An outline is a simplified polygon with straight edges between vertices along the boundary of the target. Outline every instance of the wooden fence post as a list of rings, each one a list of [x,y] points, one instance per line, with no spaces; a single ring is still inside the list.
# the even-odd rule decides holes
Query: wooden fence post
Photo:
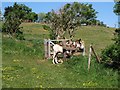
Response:
[[[46,59],[47,57],[47,41],[48,40],[44,39],[44,48],[45,52],[44,53]]]
[[[51,54],[50,49],[50,39],[48,39],[48,59],[50,59],[50,52]]]
[[[85,48],[84,46],[83,56],[85,56]]]
[[[92,45],[91,48],[93,52],[93,53],[95,56],[98,63],[100,63],[100,59],[97,55]]]
[[[88,72],[90,68],[91,54],[92,52],[91,46],[90,44],[89,54],[88,63]]]

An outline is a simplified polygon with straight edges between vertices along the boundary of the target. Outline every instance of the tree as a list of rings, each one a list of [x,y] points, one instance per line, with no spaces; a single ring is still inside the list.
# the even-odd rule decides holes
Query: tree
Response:
[[[4,22],[2,31],[5,32],[6,32],[11,35],[17,37],[17,33],[18,31],[22,33],[20,30],[20,27],[19,27],[21,23],[22,18],[23,20],[23,15],[24,15],[23,11],[19,11],[21,10],[21,6],[20,6],[16,3],[14,3],[13,8],[11,5],[9,8],[9,6],[6,8],[5,9],[4,18],[5,16],[5,24]]]
[[[116,15],[120,15],[120,1],[117,2],[116,1],[113,9],[113,11]]]
[[[93,23],[92,21],[96,20],[97,16],[95,15],[99,12],[94,11],[96,10],[92,8],[92,4],[81,4],[81,10],[80,8],[81,15],[81,19],[82,17],[81,22],[82,23],[87,23],[85,24],[89,25]]]
[[[32,9],[28,7],[23,4],[20,4],[20,5],[16,3],[14,3],[13,7],[11,6],[9,6],[6,8],[5,9],[4,17],[9,16],[7,15],[11,12],[15,12],[18,14],[19,19],[23,18],[21,19],[23,20],[28,20],[32,21],[37,20],[38,17],[36,13],[32,12]],[[16,11],[14,11],[14,10],[15,10]]]
[[[0,21],[2,21],[2,13],[0,8]]]
[[[113,11],[118,17],[118,26],[120,29],[120,1],[118,1],[117,3],[116,1],[115,7],[114,5]]]
[[[36,17],[28,17],[28,15],[31,15],[35,13],[32,13],[32,9],[28,7],[23,4],[20,4],[20,5],[16,3],[15,2],[13,6],[9,6],[5,8],[5,12],[4,15],[5,19],[5,23],[3,24],[2,31],[5,32],[10,35],[17,38],[22,39],[23,35],[23,32],[21,30],[22,26],[21,28],[20,25],[24,20],[28,19],[32,19],[32,20]]]
[[[112,62],[112,67],[115,68],[119,68],[120,70],[120,27],[118,27],[115,31],[115,38],[114,39],[115,43],[109,46],[109,47],[102,51],[102,59],[103,61],[107,61]],[[114,5],[113,11],[115,14],[119,16],[120,14],[120,2],[115,2],[115,7]]]
[[[0,16],[2,16],[2,13],[0,8]]]
[[[38,15],[36,13],[32,12],[31,12],[27,14],[26,13],[25,20],[28,20],[30,22],[34,22],[38,19]]]
[[[46,14],[42,12],[43,13],[39,13],[38,16],[38,22],[44,22],[45,20],[45,18]]]
[[[86,23],[96,18],[96,13],[98,12],[94,12],[96,11],[92,8],[92,5],[77,3],[79,2],[75,2],[71,4],[69,4],[69,3],[64,6],[64,7],[59,9],[59,11],[55,12],[53,9],[52,11],[47,13],[46,16],[46,20],[48,24],[49,22],[52,32],[52,33],[54,36],[54,38],[60,37],[63,38],[73,38],[75,34],[75,30],[77,30],[77,27],[80,26],[83,21]]]
[[[115,30],[115,40],[116,42],[115,43],[118,47],[119,51],[118,49],[119,55],[118,53],[120,59],[120,22],[118,18],[118,29]],[[120,18],[120,1],[118,2],[116,2],[114,8],[114,13],[119,16],[117,17]],[[119,61],[120,63],[120,60]]]

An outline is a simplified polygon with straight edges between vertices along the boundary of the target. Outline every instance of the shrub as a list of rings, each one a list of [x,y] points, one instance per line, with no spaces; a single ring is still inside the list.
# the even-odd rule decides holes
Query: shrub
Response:
[[[108,46],[107,48],[102,51],[102,60],[106,62],[107,61],[113,61],[118,59],[118,51],[117,46],[113,44],[113,45]]]
[[[114,68],[120,68],[120,28],[119,28],[115,30],[115,37],[114,40],[116,42],[112,45],[111,45],[104,50],[102,52],[102,56],[101,54],[102,60],[103,61],[105,61],[105,63],[109,62],[113,62],[109,65],[112,66]]]
[[[50,27],[46,25],[42,25],[43,29],[48,30],[50,29]]]
[[[22,31],[18,30],[16,34],[16,38],[20,40],[25,40],[24,36]]]
[[[103,62],[106,63],[104,64],[108,66],[106,67],[119,68],[120,68],[120,46],[118,46],[114,44],[112,45],[111,45],[102,51],[101,57]]]

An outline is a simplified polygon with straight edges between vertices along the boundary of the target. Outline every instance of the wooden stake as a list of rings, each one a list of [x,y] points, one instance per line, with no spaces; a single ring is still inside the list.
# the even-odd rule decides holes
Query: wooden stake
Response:
[[[100,63],[100,59],[97,55],[92,45],[91,48],[93,52],[93,53],[95,56],[98,63]]]
[[[90,44],[89,54],[88,63],[88,72],[90,68],[91,54],[92,52],[91,46]]]
[[[50,52],[51,54],[50,49],[50,38],[48,41],[48,59],[50,59]]]
[[[44,46],[45,54],[45,58],[47,58],[47,41],[48,40],[44,39]]]

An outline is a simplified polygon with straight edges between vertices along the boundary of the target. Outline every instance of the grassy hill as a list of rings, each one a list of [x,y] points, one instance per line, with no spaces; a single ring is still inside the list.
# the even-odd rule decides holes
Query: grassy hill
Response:
[[[81,28],[80,26],[76,32],[75,31],[75,35],[74,39],[78,39],[80,38],[85,41],[86,51],[87,53],[90,45],[90,44],[94,44],[93,45],[98,54],[100,54],[101,50],[104,49],[104,48],[114,42],[112,40],[114,37],[114,30],[116,29],[112,28],[108,28],[99,26],[81,26]],[[23,29],[25,36],[26,39],[33,39],[38,40],[42,39],[46,38],[45,39],[49,38],[49,33],[46,29],[45,31],[40,24],[30,23],[23,23],[21,26],[25,27]]]
[[[82,27],[80,27],[76,33],[76,37],[74,38],[82,38],[85,42],[87,50],[88,52],[88,46],[89,48],[90,44],[94,44],[93,45],[98,54],[100,54],[101,50],[104,49],[104,48],[114,42],[111,40],[114,38],[114,34],[113,34],[115,29],[113,28],[109,28],[98,26],[86,26],[88,27],[84,26]]]
[[[45,60],[44,57],[44,49],[43,42],[44,38],[49,38],[49,33],[48,31],[43,29],[41,25],[42,24],[30,23],[24,23],[22,24],[25,37],[26,40],[22,41],[17,40],[13,38],[8,38],[7,35],[3,34],[2,43],[2,62],[3,66],[2,70],[3,74],[2,77],[3,83],[3,87],[10,88],[8,87],[19,88],[32,88],[36,87],[45,88],[83,88],[87,87],[89,88],[93,87],[102,88],[108,88],[106,87],[113,88],[111,87],[117,88],[118,86],[118,72],[111,69],[105,68],[102,64],[98,64],[94,58],[92,58],[91,63],[91,68],[89,72],[88,73],[87,66],[88,59],[87,55],[89,55],[87,53],[85,57],[79,56],[70,58],[70,59],[62,64],[54,65],[52,64],[51,60]],[[89,46],[92,42],[97,53],[100,54],[101,50],[105,48],[105,46],[109,45],[114,42],[112,41],[114,29],[113,28],[109,28],[94,26],[95,27],[87,26],[81,26],[77,31],[74,39],[81,38],[85,41],[86,48],[86,52],[88,52]]]

